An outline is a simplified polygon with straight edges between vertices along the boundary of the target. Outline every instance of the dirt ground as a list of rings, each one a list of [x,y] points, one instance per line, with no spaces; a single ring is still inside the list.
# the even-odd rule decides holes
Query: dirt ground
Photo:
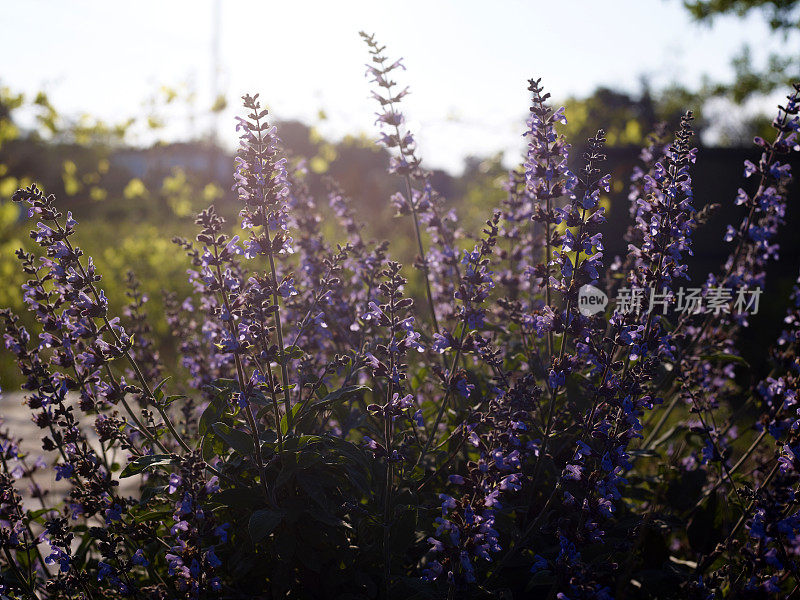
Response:
[[[41,444],[42,438],[47,434],[47,430],[39,429],[31,419],[32,411],[23,404],[24,396],[21,392],[9,392],[4,390],[0,399],[0,429],[9,431],[11,438],[21,438],[20,450],[27,455],[28,464],[34,463],[39,457],[43,457],[47,464],[47,469],[37,471],[34,477],[37,484],[44,490],[49,490],[51,495],[62,495],[69,489],[64,480],[56,482],[53,465],[59,457],[59,452],[43,452]],[[83,430],[95,448],[99,451],[99,444],[91,419],[83,419]],[[120,492],[127,495],[135,493],[138,483],[138,477],[121,480]],[[19,490],[25,497],[26,506],[33,509],[40,507],[37,501],[30,497],[30,491],[27,485],[20,485]],[[123,466],[127,463],[127,455],[119,453],[113,458]],[[76,410],[76,415],[81,412]]]

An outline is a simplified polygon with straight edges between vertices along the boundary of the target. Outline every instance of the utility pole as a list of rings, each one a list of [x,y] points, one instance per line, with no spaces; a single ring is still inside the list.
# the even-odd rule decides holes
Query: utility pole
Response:
[[[222,0],[212,0],[212,28],[211,51],[211,103],[209,107],[209,174],[216,179],[217,151],[218,147],[219,113],[216,109],[216,105],[221,93],[220,88],[220,78],[221,70],[220,49],[222,6]]]

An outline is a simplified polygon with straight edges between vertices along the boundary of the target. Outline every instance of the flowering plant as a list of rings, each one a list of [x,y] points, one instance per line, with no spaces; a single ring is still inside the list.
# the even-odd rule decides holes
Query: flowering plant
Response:
[[[390,198],[400,217],[412,221],[418,255],[411,270],[391,258],[389,242],[369,241],[345,194],[331,182],[327,202],[342,229],[337,243],[321,235],[322,210],[306,188],[303,164],[288,162],[257,96],[245,95],[234,184],[241,206],[240,232],[235,236],[213,205],[198,215],[196,240],[174,239],[188,257],[191,296],[166,295],[168,323],[181,351],[180,366],[162,361],[151,339],[146,299],[131,275],[129,307],[114,317],[93,262],[74,242],[77,222],[59,211],[54,197],[31,185],[13,196],[37,222],[31,234],[41,251],[16,253],[29,279],[22,290],[39,329],[30,333],[12,311],[0,310],[5,343],[24,377],[25,399],[51,466],[30,459],[11,430],[0,430],[0,595],[11,598],[354,598],[435,597],[664,598],[760,597],[797,594],[800,545],[798,402],[800,281],[793,293],[782,333],[771,350],[772,373],[750,386],[735,376],[748,367],[735,348],[747,315],[727,310],[665,312],[680,296],[694,234],[707,214],[693,205],[691,112],[667,144],[663,128],[654,134],[630,180],[629,254],[606,265],[603,260],[604,193],[609,191],[602,130],[587,142],[577,170],[558,127],[567,121],[563,109],[552,110],[539,80],[532,80],[527,156],[508,176],[506,200],[488,214],[479,236],[464,232],[431,183],[399,107],[406,92],[393,81],[400,67],[371,36],[365,35],[383,144],[393,153],[390,170],[402,190]],[[773,142],[757,138],[762,160],[744,164],[747,182],[734,201],[747,213],[728,229],[729,259],[699,286],[699,298],[712,297],[715,289],[761,290],[786,208],[787,154],[799,150],[800,84],[779,109]],[[586,285],[614,289],[650,288],[658,293],[665,310],[581,310]],[[58,485],[48,490],[39,477],[50,468]]]

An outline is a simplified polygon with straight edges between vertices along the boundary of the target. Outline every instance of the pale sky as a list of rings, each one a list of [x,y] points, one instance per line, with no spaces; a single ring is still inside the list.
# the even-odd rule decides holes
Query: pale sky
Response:
[[[458,171],[465,156],[520,151],[524,117],[528,106],[527,78],[540,77],[556,99],[588,93],[599,84],[635,92],[642,74],[656,86],[675,80],[693,86],[706,74],[722,80],[731,78],[730,59],[746,41],[760,60],[781,42],[758,17],[719,19],[712,29],[692,23],[678,0],[513,0],[291,1],[222,0],[220,28],[221,88],[231,104],[220,120],[219,138],[231,145],[237,141],[232,122],[240,95],[259,92],[277,119],[297,118],[315,124],[321,108],[329,118],[318,126],[333,139],[346,133],[375,133],[375,104],[369,97],[370,85],[364,73],[368,57],[357,31],[376,33],[391,57],[403,57],[407,69],[395,78],[412,89],[403,106],[427,165]],[[210,105],[214,0],[139,0],[131,2],[40,0],[0,0],[3,34],[0,39],[0,83],[18,91],[47,90],[56,108],[71,114],[87,113],[114,121],[142,113],[144,103],[163,85],[195,89],[198,108]],[[192,123],[184,106],[169,112],[171,136],[185,136]],[[209,126],[197,115],[194,127]]]

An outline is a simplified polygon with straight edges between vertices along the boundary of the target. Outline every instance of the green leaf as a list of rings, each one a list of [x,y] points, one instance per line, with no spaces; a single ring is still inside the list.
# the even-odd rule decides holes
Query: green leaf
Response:
[[[163,399],[164,395],[162,388],[171,377],[167,377],[160,382],[156,386],[152,391],[152,395],[155,400],[159,402]]]
[[[256,489],[247,487],[240,487],[226,489],[219,492],[212,497],[213,500],[226,507],[231,508],[249,510],[253,510],[260,502],[259,492]]]
[[[259,389],[255,389],[249,394],[247,398],[248,402],[264,407],[272,408],[273,405],[270,399]]]
[[[45,516],[54,511],[54,509],[50,508],[43,508],[33,511],[28,510],[27,515],[30,520],[39,523],[44,524],[45,520]]]
[[[633,449],[628,451],[628,455],[635,457],[658,457],[659,455],[655,450],[647,449]]]
[[[216,457],[221,456],[226,453],[227,447],[221,438],[215,434],[212,429],[204,434],[200,441],[200,446],[203,460],[209,462]]]
[[[306,404],[306,407],[303,411],[301,418],[306,416],[313,411],[326,407],[331,404],[338,402],[344,401],[360,393],[371,391],[370,387],[363,385],[350,385],[339,389],[326,395],[321,399],[311,403]]]
[[[298,542],[296,534],[288,528],[284,527],[284,528],[279,529],[275,536],[274,548],[279,560],[284,561],[288,561],[294,556],[296,551],[298,548]]]
[[[669,561],[669,548],[663,534],[657,527],[651,526],[644,526],[644,531],[639,532],[641,548],[640,555],[644,568],[658,569],[662,567],[663,563]]]
[[[400,513],[391,526],[390,545],[392,552],[397,555],[402,555],[414,541],[416,533],[417,516],[416,511],[413,507],[408,507]]]
[[[146,505],[154,498],[158,495],[164,493],[168,490],[168,486],[164,485],[147,485],[143,490],[140,497],[139,501],[139,505]]]
[[[260,433],[260,440],[263,445],[265,443],[270,444],[274,444],[277,439],[277,435],[275,431],[271,429],[266,429]]]
[[[301,358],[305,353],[301,348],[295,345],[291,345],[293,346],[288,346],[284,348],[284,357],[288,359],[297,359]]]
[[[694,514],[689,520],[686,531],[690,547],[699,554],[707,554],[715,548],[718,542],[722,541],[723,533],[721,523],[719,495],[714,492],[708,499]]]
[[[301,404],[295,405],[292,410],[292,418],[295,425],[295,432],[302,432],[305,420],[314,416],[318,410],[333,408],[333,405],[347,400],[355,395],[372,389],[363,385],[351,385],[339,389],[333,392],[329,393],[317,400],[312,402],[307,401]],[[281,421],[281,427],[282,433],[286,433],[285,423],[286,417],[285,414]],[[320,391],[316,390],[319,396]]]
[[[750,366],[748,362],[743,358],[739,356],[730,354],[722,353],[718,353],[710,355],[704,355],[700,357],[702,360],[717,361],[725,363],[730,362],[734,362],[742,365],[749,368]]]
[[[281,455],[281,461],[282,467],[273,485],[275,490],[281,487],[290,480],[297,470],[297,451],[284,451]]]
[[[229,397],[223,394],[219,388],[215,388],[217,392],[207,406],[200,418],[199,425],[199,433],[201,436],[205,434],[209,431],[213,423],[220,421],[226,411]]]
[[[162,454],[155,454],[139,457],[130,462],[120,474],[120,478],[126,478],[138,474],[147,469],[171,464],[174,459],[172,455]]]
[[[668,484],[665,498],[671,507],[679,511],[688,510],[694,506],[696,498],[698,498],[707,482],[707,475],[705,471],[701,469],[690,471],[680,471],[673,469],[672,476]]]
[[[324,383],[320,383],[315,393],[316,397],[321,400],[322,399],[329,394],[329,391],[327,387]]]
[[[187,396],[183,395],[170,395],[165,398],[162,404],[163,407],[167,407],[177,400],[185,398],[187,398]]]
[[[135,523],[140,523],[146,521],[161,521],[167,517],[171,516],[175,510],[172,506],[168,506],[166,507],[150,510],[134,517]]]
[[[25,583],[19,577],[17,573],[19,572],[18,569],[14,571],[8,569],[0,570],[0,577],[4,582],[8,582],[23,588],[25,587]]]
[[[244,456],[248,456],[252,454],[254,450],[253,438],[247,433],[233,428],[222,422],[217,422],[212,425],[213,432],[232,448]]]
[[[280,523],[283,517],[283,513],[278,512],[267,509],[261,509],[254,512],[249,519],[248,529],[253,543],[257,543],[271,533]]]
[[[209,386],[214,392],[214,398],[225,397],[226,400],[230,399],[231,395],[235,392],[240,392],[238,382],[234,379],[220,378],[213,381]]]
[[[288,430],[288,423],[287,414],[290,413],[286,413],[281,417],[280,426],[281,432],[284,436]],[[295,404],[291,410],[292,421],[295,422],[297,413],[302,409],[303,405],[301,404]]]
[[[670,439],[674,435],[681,432],[686,430],[686,426],[679,424],[674,426],[669,429],[657,439],[652,443],[652,447],[655,449]]]

